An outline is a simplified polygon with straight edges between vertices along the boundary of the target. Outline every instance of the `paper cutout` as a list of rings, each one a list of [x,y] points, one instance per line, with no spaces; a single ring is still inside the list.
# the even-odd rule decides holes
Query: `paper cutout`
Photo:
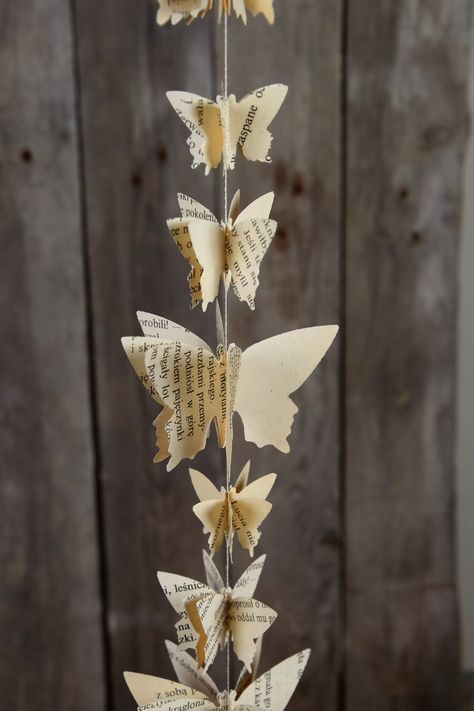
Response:
[[[171,470],[184,458],[192,458],[205,447],[212,422],[214,421],[220,447],[231,446],[233,413],[237,411],[243,423],[245,439],[260,447],[271,445],[284,453],[290,452],[287,438],[291,432],[294,416],[298,409],[289,396],[299,388],[321,361],[336,336],[338,329],[335,325],[305,328],[278,335],[255,344],[242,352],[236,345],[230,344],[227,354],[219,346],[216,356],[203,341],[185,329],[159,316],[139,311],[138,316],[145,337],[124,337],[121,342],[132,365],[145,388],[164,409],[154,422],[159,452],[153,461],[158,462],[171,457],[166,469]]]
[[[191,133],[187,141],[193,159],[192,168],[204,163],[206,175],[223,161],[224,170],[234,169],[237,149],[249,160],[270,163],[271,159],[269,154],[273,137],[268,128],[278,112],[287,94],[288,86],[281,84],[273,84],[254,90],[238,102],[233,94],[226,99],[218,95],[216,102],[189,92],[169,91],[166,95],[176,112]]]
[[[269,219],[274,197],[273,191],[252,202],[244,211],[240,212],[240,191],[237,191],[232,202],[227,222],[221,224],[210,211],[198,202],[182,194],[177,195],[182,218],[174,218],[167,221],[169,232],[181,253],[191,268],[188,279],[191,296],[191,308],[201,302],[203,310],[218,296],[221,277],[225,279],[226,286],[231,281],[236,296],[247,303],[251,309],[255,308],[254,299],[259,280],[260,264],[276,232],[277,222]]]
[[[275,482],[277,475],[272,473],[258,479],[252,483],[248,484],[250,462],[247,462],[234,486],[228,492],[222,487],[220,492],[210,480],[197,470],[190,469],[191,480],[196,493],[201,502],[193,507],[193,511],[203,524],[205,534],[209,534],[209,545],[211,556],[221,547],[226,535],[232,541],[234,530],[242,547],[252,555],[261,535],[259,528],[272,509],[272,504],[266,500]]]
[[[158,0],[159,8],[157,15],[157,24],[163,25],[170,21],[174,25],[184,19],[189,23],[198,17],[202,17],[213,7],[213,0]],[[219,18],[225,12],[230,15],[231,9],[233,9],[237,17],[241,19],[246,26],[247,20],[246,10],[249,10],[254,17],[262,13],[270,24],[274,24],[275,14],[274,16],[273,0],[217,0],[219,8]]]
[[[232,589],[227,590],[218,570],[207,553],[203,551],[207,585],[198,581],[170,573],[158,572],[159,582],[171,605],[181,617],[176,624],[179,650],[191,648],[195,651],[197,664],[206,671],[215,658],[219,647],[223,648],[228,640],[228,635],[232,636],[234,652],[250,671],[256,648],[256,642],[273,623],[277,617],[277,613],[264,604],[252,598],[263,567],[265,556],[259,558],[247,568]]]
[[[203,692],[199,677],[194,677],[196,687],[192,688],[180,678],[181,684],[162,678],[129,672],[124,673],[125,680],[139,708],[152,710],[162,708],[168,711],[187,711],[191,708],[203,711],[284,711],[296,688],[306,666],[310,654],[310,650],[303,650],[280,663],[250,683],[240,695],[236,691],[217,693],[213,682],[210,691]],[[179,664],[193,666],[186,659],[187,654]]]

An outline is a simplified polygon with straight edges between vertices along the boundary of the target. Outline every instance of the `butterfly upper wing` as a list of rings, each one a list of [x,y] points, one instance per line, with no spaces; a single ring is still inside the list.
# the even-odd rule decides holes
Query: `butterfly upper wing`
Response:
[[[261,535],[259,528],[272,509],[272,504],[265,500],[273,485],[276,478],[276,474],[270,474],[257,480],[240,492],[236,491],[231,493],[230,497],[230,501],[232,512],[232,527],[236,532],[240,543],[243,548],[249,551],[251,556],[253,556],[253,551],[259,540]]]
[[[187,142],[194,160],[193,169],[201,163],[205,165],[206,175],[219,164],[222,158],[223,144],[223,135],[220,105],[208,99],[188,92],[170,91],[166,95],[176,112],[191,133]]]
[[[159,571],[157,575],[160,584],[168,600],[174,609],[179,614],[184,613],[186,604],[189,600],[210,594],[214,594],[214,590],[205,584],[190,578],[170,573]]]
[[[168,341],[177,339],[187,344],[206,349],[211,351],[210,347],[199,337],[184,327],[168,319],[147,312],[137,311],[137,317],[143,332],[144,336],[149,336]]]
[[[274,202],[274,192],[270,191],[253,201],[233,218],[234,223],[250,219],[253,217],[257,217],[265,219],[268,219]]]
[[[136,702],[139,706],[143,706],[157,702],[164,704],[168,710],[168,702],[173,700],[173,696],[178,693],[180,699],[192,699],[208,701],[206,695],[197,690],[176,682],[153,676],[130,672],[124,672],[125,680],[130,691]]]
[[[271,162],[269,153],[273,137],[268,127],[278,112],[287,94],[288,87],[282,84],[273,84],[255,90],[244,97],[241,101],[237,102],[234,95],[229,95],[229,116],[230,142],[231,146],[239,145],[246,159],[254,161]]]
[[[260,342],[250,347],[242,353],[235,402],[235,408],[243,421],[245,438],[259,446],[272,445],[282,452],[289,452],[287,438],[290,434],[294,416],[298,409],[289,396],[293,392],[299,388],[321,361],[334,339],[338,330],[338,326],[322,326],[291,331]]]
[[[194,658],[186,652],[178,649],[177,645],[170,641],[165,642],[169,657],[177,677],[180,683],[204,694],[211,700],[216,701],[219,691],[217,687],[209,675],[199,668]]]
[[[222,499],[222,494],[207,477],[197,470],[190,468],[189,472],[192,484],[197,496],[201,502],[211,500]]]
[[[249,685],[238,698],[237,704],[254,704],[259,708],[274,711],[284,711],[304,671],[310,654],[310,650],[304,650],[283,661],[261,676],[254,682]]]
[[[262,555],[248,566],[248,567],[240,577],[233,588],[233,594],[237,597],[245,597],[252,598],[254,594],[266,559],[266,555]]]
[[[233,290],[240,301],[245,301],[253,311],[255,307],[254,299],[259,283],[260,264],[268,249],[276,231],[277,225],[276,221],[257,217],[253,217],[246,220],[238,220],[227,234],[225,265],[232,277]]]
[[[212,590],[216,592],[220,592],[225,586],[224,582],[214,562],[207,552],[208,551],[203,550],[203,562],[205,570],[206,580],[207,584]]]
[[[274,25],[275,15],[273,4],[273,0],[245,0],[245,4],[247,8],[251,13],[254,17],[259,14],[263,14],[270,25]]]

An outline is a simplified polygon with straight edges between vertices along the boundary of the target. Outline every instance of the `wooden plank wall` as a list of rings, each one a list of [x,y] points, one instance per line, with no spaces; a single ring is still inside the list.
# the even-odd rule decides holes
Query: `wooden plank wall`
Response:
[[[254,476],[276,470],[280,478],[271,497],[275,507],[263,530],[262,547],[269,554],[259,596],[281,613],[266,639],[263,667],[307,645],[313,648],[309,669],[292,704],[301,711],[453,711],[458,708],[459,655],[454,548],[454,447],[456,267],[462,156],[466,132],[466,89],[469,0],[381,0],[276,0],[277,24],[271,30],[262,19],[230,24],[230,89],[239,96],[263,84],[281,80],[291,86],[287,102],[274,124],[273,165],[238,163],[230,189],[241,187],[244,204],[273,188],[279,232],[263,265],[255,315],[231,299],[230,336],[243,347],[279,332],[317,323],[339,322],[344,328],[328,359],[296,397],[299,408],[288,456],[242,444],[241,425],[236,426],[235,472],[250,457]],[[221,178],[191,171],[185,129],[164,98],[167,89],[192,90],[208,97],[217,94],[222,67],[222,33],[212,18],[189,27],[156,28],[152,0],[27,1],[3,6],[0,50],[0,201],[3,227],[1,297],[7,334],[1,352],[1,479],[0,696],[6,707],[19,711],[60,706],[65,711],[124,711],[134,706],[122,679],[123,669],[170,675],[162,640],[173,635],[174,617],[157,584],[157,568],[200,578],[201,526],[189,511],[194,498],[185,463],[171,473],[152,463],[154,408],[134,376],[119,344],[120,336],[139,332],[134,313],[139,308],[167,316],[215,343],[213,315],[187,310],[186,267],[167,233],[165,219],[177,214],[176,192],[185,192],[221,214]],[[213,441],[195,464],[215,479],[223,478],[223,458]],[[237,574],[247,560],[236,554]]]

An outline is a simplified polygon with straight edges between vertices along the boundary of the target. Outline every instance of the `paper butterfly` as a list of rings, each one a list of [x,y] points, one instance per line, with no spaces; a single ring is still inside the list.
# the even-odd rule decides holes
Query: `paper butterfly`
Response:
[[[249,670],[256,650],[256,642],[273,623],[278,614],[269,607],[253,599],[253,595],[263,567],[266,556],[262,556],[249,566],[232,589],[227,590],[218,570],[209,555],[203,551],[207,585],[183,576],[158,571],[159,582],[170,603],[181,618],[176,624],[179,649],[195,649],[197,664],[206,671],[215,658],[219,647],[223,648],[231,635],[233,642],[233,650]]]
[[[304,650],[288,658],[248,684],[242,691],[219,692],[211,678],[201,671],[197,670],[193,660],[185,653],[177,651],[173,644],[167,643],[168,649],[179,683],[162,678],[129,672],[124,674],[127,685],[140,709],[165,709],[165,711],[189,711],[190,708],[202,711],[270,711],[284,711],[296,688],[308,661],[310,650]]]
[[[139,312],[138,317],[145,337],[123,337],[122,344],[132,365],[145,388],[164,409],[154,422],[159,450],[154,461],[158,462],[170,457],[167,469],[171,470],[184,458],[192,458],[205,447],[212,422],[214,421],[220,446],[231,445],[233,412],[237,412],[243,422],[245,439],[260,447],[271,445],[283,452],[290,452],[287,438],[291,432],[294,416],[298,409],[289,395],[299,388],[321,361],[336,336],[339,327],[332,325],[300,329],[278,335],[255,344],[243,351],[231,343],[226,354],[221,345],[214,356],[209,346],[198,337],[177,324],[155,315]]]
[[[277,223],[273,220],[268,219],[274,199],[274,193],[270,192],[257,199],[240,212],[240,191],[237,191],[232,201],[227,222],[219,224],[213,213],[196,201],[182,194],[177,195],[182,218],[175,218],[167,221],[169,231],[179,249],[191,268],[188,279],[191,296],[191,308],[202,302],[203,312],[218,295],[221,277],[225,279],[226,289],[231,280],[235,294],[240,300],[246,302],[251,309],[255,308],[254,299],[259,280],[260,264],[275,234]]]
[[[197,470],[190,469],[191,480],[200,502],[193,507],[193,511],[203,524],[205,533],[210,533],[209,546],[212,556],[222,545],[225,534],[231,541],[234,530],[242,547],[250,552],[251,557],[261,535],[259,528],[270,512],[273,505],[266,500],[276,480],[276,474],[269,474],[258,479],[252,483],[248,484],[250,462],[247,462],[233,487],[228,492],[222,487],[220,492],[210,480]]]
[[[157,24],[163,25],[170,21],[174,25],[183,19],[192,22],[195,18],[204,16],[213,6],[213,0],[158,0],[159,8],[157,15]],[[219,20],[222,13],[226,12],[230,14],[232,7],[238,19],[240,17],[245,25],[247,22],[247,17],[246,10],[248,9],[254,17],[255,16],[262,13],[270,24],[274,24],[274,17],[273,0],[218,0],[219,10]]]
[[[267,128],[278,112],[286,96],[288,87],[282,84],[272,84],[258,89],[248,94],[239,103],[233,93],[226,99],[218,95],[215,103],[209,99],[188,92],[174,91],[167,92],[166,96],[177,113],[190,132],[187,142],[193,159],[192,168],[204,163],[206,175],[222,161],[225,170],[234,168],[238,147],[247,160],[266,162],[272,162],[269,153],[273,137]]]

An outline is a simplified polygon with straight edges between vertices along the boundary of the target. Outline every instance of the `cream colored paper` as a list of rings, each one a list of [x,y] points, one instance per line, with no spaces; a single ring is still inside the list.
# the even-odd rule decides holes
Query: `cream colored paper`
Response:
[[[159,8],[157,15],[157,24],[163,25],[170,21],[174,25],[184,19],[188,22],[191,22],[198,17],[204,16],[213,6],[213,0],[158,0]],[[226,11],[229,15],[232,9],[233,9],[237,17],[242,19],[243,23],[247,24],[247,9],[254,16],[259,14],[263,14],[269,23],[273,24],[275,19],[273,4],[273,0],[217,0],[219,7],[219,17]]]
[[[237,191],[232,202],[227,222],[219,224],[214,215],[201,204],[185,195],[179,194],[178,201],[182,218],[174,218],[167,221],[169,231],[179,250],[192,269],[187,277],[191,296],[191,308],[201,302],[203,310],[218,296],[220,281],[227,275],[239,300],[246,302],[251,309],[255,308],[254,300],[259,281],[260,264],[268,249],[276,231],[277,223],[269,217],[275,193],[270,192],[254,201],[239,214],[240,191]]]
[[[192,168],[204,163],[206,175],[223,161],[224,169],[234,169],[238,149],[248,160],[271,163],[270,150],[273,137],[268,128],[278,112],[287,94],[288,87],[282,84],[273,84],[254,90],[238,102],[233,94],[226,99],[218,95],[216,102],[189,92],[173,91],[167,92],[166,96],[177,113],[190,132],[187,142],[193,159]]]
[[[236,691],[217,693],[211,680],[209,692],[202,692],[202,679],[210,679],[194,667],[188,655],[184,655],[178,664],[193,669],[192,678],[196,688],[192,688],[187,684],[173,682],[162,678],[128,672],[124,674],[128,686],[139,708],[152,710],[162,708],[168,711],[187,711],[191,708],[203,711],[284,711],[304,671],[310,654],[309,650],[304,650],[280,663],[250,683],[240,695]],[[180,678],[188,678],[186,670],[186,677],[179,673]],[[205,687],[210,683],[206,681]],[[173,667],[175,662],[172,657]]]
[[[228,635],[232,636],[234,652],[250,671],[256,650],[256,642],[273,623],[277,616],[276,612],[253,597],[265,560],[264,555],[249,566],[231,590],[226,590],[220,574],[208,554],[204,550],[203,554],[206,572],[207,584],[170,573],[158,572],[159,582],[171,605],[181,617],[176,624],[179,650],[191,648],[195,651],[198,667],[202,667],[206,671],[215,658],[218,649],[224,647],[228,640]]]
[[[228,492],[222,487],[220,491],[216,488],[210,480],[197,470],[190,469],[190,475],[193,486],[200,502],[193,507],[193,511],[203,524],[205,534],[209,534],[209,546],[212,556],[222,545],[226,536],[231,540],[235,531],[241,546],[252,555],[261,535],[259,528],[272,509],[272,504],[266,500],[276,480],[276,474],[269,474],[256,480],[253,484],[248,484],[250,462],[248,462],[242,471],[235,485]]]
[[[164,409],[155,420],[158,450],[155,462],[170,458],[167,469],[171,470],[184,458],[192,458],[205,447],[212,422],[214,421],[220,446],[232,447],[232,418],[235,410],[241,416],[246,440],[261,447],[271,445],[283,452],[289,452],[287,438],[291,432],[294,416],[298,409],[289,396],[299,388],[321,361],[337,334],[338,327],[333,325],[300,329],[279,335],[256,344],[242,352],[233,343],[225,354],[221,346],[215,356],[202,340],[177,325],[158,316],[139,312],[138,316],[144,330],[144,337],[122,338],[122,345],[143,385]]]

